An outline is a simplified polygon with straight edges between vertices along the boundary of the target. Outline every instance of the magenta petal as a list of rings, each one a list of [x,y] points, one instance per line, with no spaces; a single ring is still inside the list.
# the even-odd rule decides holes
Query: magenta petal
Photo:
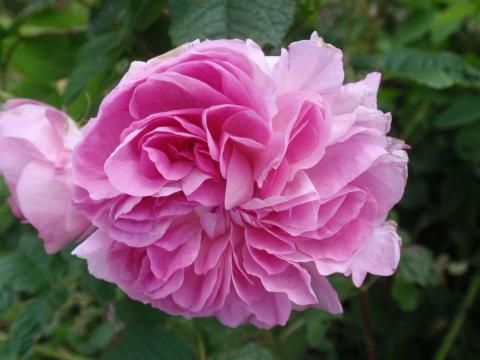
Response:
[[[226,183],[225,206],[226,209],[230,209],[239,205],[249,200],[253,193],[253,186],[252,171],[250,163],[244,155],[234,148],[228,166]]]

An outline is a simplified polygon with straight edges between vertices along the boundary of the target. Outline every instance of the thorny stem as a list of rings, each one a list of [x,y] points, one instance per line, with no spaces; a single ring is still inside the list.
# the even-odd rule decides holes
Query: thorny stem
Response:
[[[438,351],[434,359],[437,360],[442,360],[446,359],[453,345],[461,330],[467,316],[468,312],[474,303],[480,289],[480,269],[475,275],[470,283],[467,293],[459,309],[457,314],[452,323],[448,332],[445,336]]]

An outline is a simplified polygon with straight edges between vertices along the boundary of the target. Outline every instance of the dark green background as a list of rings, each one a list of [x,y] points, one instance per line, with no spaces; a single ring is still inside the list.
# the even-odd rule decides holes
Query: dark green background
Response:
[[[253,38],[270,54],[278,54],[280,47],[294,40],[308,38],[314,29],[327,41],[344,50],[347,81],[358,80],[369,71],[378,70],[384,74],[379,98],[380,108],[393,113],[393,134],[407,141],[411,148],[410,175],[406,196],[390,216],[399,222],[403,240],[401,264],[395,276],[390,278],[369,277],[362,289],[355,289],[349,280],[339,277],[331,278],[345,304],[345,315],[336,317],[314,310],[294,314],[286,326],[267,331],[245,326],[234,330],[223,327],[213,319],[188,320],[169,316],[129,300],[115,288],[88,276],[83,262],[69,255],[69,250],[54,256],[46,256],[32,229],[14,220],[6,203],[7,190],[0,186],[0,359],[60,359],[65,360],[104,359],[253,359],[478,359],[480,352],[480,314],[478,296],[480,281],[479,211],[480,199],[480,1],[474,0],[358,0],[104,0],[48,0],[26,1],[0,0],[0,101],[13,97],[31,97],[61,107],[81,124],[95,113],[101,99],[123,74],[132,59],[148,59],[194,38]]]

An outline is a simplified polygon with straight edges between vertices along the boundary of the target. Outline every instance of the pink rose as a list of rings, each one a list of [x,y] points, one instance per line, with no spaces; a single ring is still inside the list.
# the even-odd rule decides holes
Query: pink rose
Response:
[[[359,287],[367,274],[391,275],[398,264],[400,241],[393,222],[385,222],[388,211],[402,197],[407,175],[407,157],[401,141],[386,137],[391,117],[376,109],[376,95],[381,75],[374,73],[357,83],[343,85],[342,51],[323,43],[315,33],[310,40],[295,42],[278,57],[267,57],[254,42],[235,40],[195,42],[164,56],[145,62],[135,62],[116,88],[104,99],[97,117],[88,124],[83,139],[74,152],[75,201],[97,228],[96,232],[74,251],[77,256],[87,259],[90,272],[95,276],[117,284],[131,297],[170,313],[188,317],[215,316],[224,324],[234,326],[247,322],[263,327],[286,323],[292,310],[313,306],[338,314],[342,308],[336,293],[325,277],[335,272],[350,275]]]
[[[36,228],[44,241],[44,245],[47,252],[52,253],[61,249],[86,229],[88,222],[78,211],[74,210],[71,198],[71,155],[73,147],[81,138],[81,134],[73,122],[63,113],[47,105],[31,100],[16,99],[7,101],[4,107],[4,111],[0,113],[0,175],[3,175],[11,194],[9,202],[15,215]]]

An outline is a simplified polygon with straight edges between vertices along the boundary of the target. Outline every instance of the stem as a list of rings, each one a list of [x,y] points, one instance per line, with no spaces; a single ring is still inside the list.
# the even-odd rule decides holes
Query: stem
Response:
[[[423,103],[425,104],[420,105],[419,110],[413,115],[411,119],[406,125],[400,137],[401,139],[406,140],[411,136],[418,125],[424,120],[429,108],[429,104],[427,103]]]
[[[23,39],[30,38],[46,37],[51,36],[71,36],[79,34],[86,33],[87,28],[83,26],[79,26],[77,27],[73,27],[69,29],[60,29],[62,28],[57,29],[53,28],[41,29],[31,29],[27,28],[19,32],[19,36]]]
[[[62,360],[89,360],[91,359],[81,356],[72,354],[65,349],[61,348],[53,348],[46,345],[36,345],[33,349],[34,353],[43,356],[53,359]]]
[[[367,355],[367,360],[375,360],[376,358],[375,341],[373,332],[373,328],[371,320],[368,299],[368,295],[367,291],[361,291],[359,295],[360,302],[361,306],[363,323],[364,327],[365,343]]]
[[[457,314],[452,323],[448,332],[445,336],[438,351],[434,359],[437,360],[442,360],[446,359],[456,339],[460,333],[462,327],[465,321],[466,317],[476,298],[480,289],[480,269],[475,275],[472,280],[470,284],[466,295],[463,302],[460,307]]]
[[[13,52],[17,46],[20,42],[20,37],[17,36],[13,41],[12,43],[6,50],[3,57],[3,61],[0,62],[0,88],[2,89],[6,89],[7,75],[7,70],[13,54]]]
[[[201,335],[198,335],[197,338],[197,355],[199,360],[207,360],[207,356],[204,343],[203,342]]]
[[[87,91],[83,91],[86,99],[87,105],[86,103],[85,109],[83,113],[79,118],[79,121],[76,123],[81,127],[83,127],[88,122],[90,118],[90,114],[92,106],[92,104],[90,96]],[[91,226],[90,228],[86,230],[80,235],[81,237],[85,236],[85,238],[89,236],[93,232]]]
[[[301,317],[298,319],[290,325],[280,334],[279,339],[282,341],[286,340],[286,339],[299,329],[303,327],[305,324],[305,319],[302,317]]]

